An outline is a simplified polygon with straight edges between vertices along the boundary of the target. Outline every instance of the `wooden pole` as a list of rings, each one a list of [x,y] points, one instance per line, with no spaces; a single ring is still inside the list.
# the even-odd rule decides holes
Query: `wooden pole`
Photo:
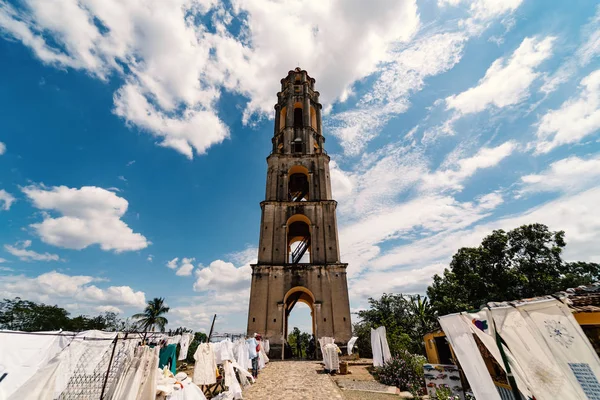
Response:
[[[217,314],[215,314],[213,318],[213,319],[210,330],[209,334],[207,338],[207,343],[209,343],[212,335],[216,318]]]

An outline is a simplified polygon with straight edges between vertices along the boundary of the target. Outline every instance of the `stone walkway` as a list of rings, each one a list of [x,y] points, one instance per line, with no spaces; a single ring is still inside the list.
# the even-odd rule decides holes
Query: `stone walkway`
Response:
[[[245,400],[324,400],[345,399],[340,390],[328,375],[322,373],[323,368],[320,363],[309,361],[277,361],[275,362],[270,362],[261,372],[256,383],[245,390],[243,396]]]

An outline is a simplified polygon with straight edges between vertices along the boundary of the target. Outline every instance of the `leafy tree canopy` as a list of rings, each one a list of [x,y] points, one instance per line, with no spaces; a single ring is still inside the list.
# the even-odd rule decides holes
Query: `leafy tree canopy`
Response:
[[[164,298],[154,298],[148,302],[143,313],[134,314],[132,318],[136,319],[137,323],[141,330],[147,331],[154,330],[157,326],[162,333],[165,331],[165,327],[168,323],[168,319],[163,316],[169,312],[170,308],[166,306]]]
[[[565,263],[560,256],[566,244],[564,231],[551,232],[545,224],[531,224],[522,226],[511,231],[495,230],[483,240],[480,246],[472,248],[462,248],[454,255],[449,268],[445,269],[442,275],[434,275],[432,285],[427,288],[427,294],[437,312],[441,315],[467,310],[476,309],[490,301],[506,301],[552,294],[558,291],[577,286],[592,283],[600,279],[600,265],[595,263],[577,262]]]
[[[358,337],[356,345],[361,356],[371,357],[370,332],[372,328],[376,328],[382,325],[386,327],[388,342],[392,354],[396,355],[405,350],[418,354],[424,354],[423,335],[437,327],[436,315],[427,298],[423,298],[419,295],[385,294],[379,299],[369,298],[369,309],[357,312],[361,322],[354,324],[354,335]]]
[[[0,302],[0,329],[6,329],[32,332],[37,331],[62,330],[79,332],[82,331],[95,329],[108,331],[127,330],[127,321],[120,320],[114,312],[107,312],[94,317],[90,317],[85,315],[81,315],[71,318],[68,311],[55,305],[48,305],[25,300],[17,297],[13,299],[5,299]]]

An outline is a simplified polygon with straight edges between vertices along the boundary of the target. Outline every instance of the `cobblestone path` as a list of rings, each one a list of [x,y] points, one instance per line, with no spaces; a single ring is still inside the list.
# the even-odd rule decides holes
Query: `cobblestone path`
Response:
[[[322,367],[318,362],[304,361],[278,361],[268,363],[266,367],[261,372],[256,383],[243,391],[243,396],[245,400],[330,400],[344,399],[340,390],[328,375],[322,373]]]

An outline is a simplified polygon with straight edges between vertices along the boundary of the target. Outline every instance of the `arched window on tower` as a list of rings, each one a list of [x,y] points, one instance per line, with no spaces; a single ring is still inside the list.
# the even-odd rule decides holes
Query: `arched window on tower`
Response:
[[[292,264],[305,263],[310,263],[310,256],[311,238],[309,225],[303,220],[299,220],[288,224],[288,262]]]
[[[298,107],[294,109],[294,128],[302,128],[303,126],[303,112],[302,108]]]
[[[308,176],[304,173],[294,173],[289,176],[289,186],[288,190],[289,196],[289,200],[294,202],[301,201],[308,201],[309,197],[309,187]]]

